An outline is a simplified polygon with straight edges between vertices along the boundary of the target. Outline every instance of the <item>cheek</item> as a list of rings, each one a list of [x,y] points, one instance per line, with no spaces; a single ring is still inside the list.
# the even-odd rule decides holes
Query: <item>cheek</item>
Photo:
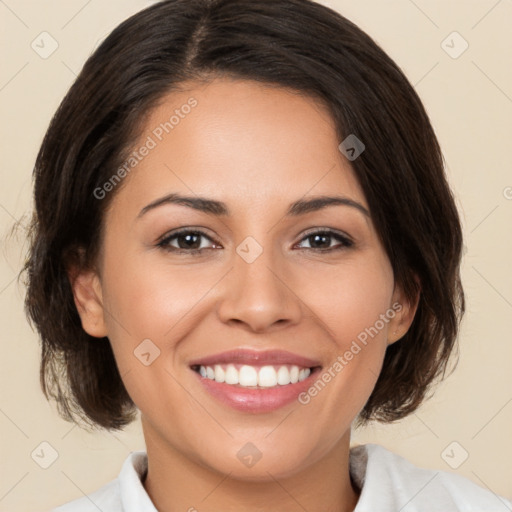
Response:
[[[109,338],[121,376],[126,375],[125,386],[135,403],[156,400],[161,394],[163,384],[172,392],[174,381],[168,372],[179,366],[177,346],[197,325],[199,315],[211,306],[207,294],[219,279],[210,267],[204,265],[176,266],[167,265],[163,262],[148,264],[148,259],[132,250],[120,250],[116,250],[106,254],[104,269],[103,296],[106,313],[105,317]],[[150,397],[142,393],[149,389],[154,389]],[[180,388],[176,387],[175,391],[179,394]]]
[[[331,342],[331,354],[330,363],[322,369],[314,385],[306,393],[300,401],[305,405],[310,404],[313,408],[321,407],[334,423],[339,423],[357,415],[366,402],[374,387],[381,369],[387,344],[389,323],[395,316],[395,311],[391,306],[393,291],[393,271],[385,258],[379,258],[354,261],[353,265],[338,268],[336,278],[332,275],[317,276],[315,287],[308,283],[308,288],[304,288],[304,295],[310,299],[310,305],[326,330]],[[320,410],[314,413],[322,414]]]
[[[104,294],[104,303],[108,311],[106,317],[109,338],[122,379],[128,393],[141,412],[160,410],[164,405],[169,414],[177,414],[184,406],[183,392],[174,375],[173,360],[175,356],[174,346],[184,334],[183,329],[189,320],[187,314],[200,297],[198,289],[191,288],[184,273],[174,271],[172,276],[164,269],[148,265],[133,252],[127,250],[124,256],[120,250],[115,259],[111,253],[109,263],[105,265]]]
[[[115,259],[111,257],[111,264],[105,268],[105,293],[106,301],[111,308],[112,316],[110,323],[113,332],[118,332],[121,323],[125,332],[129,332],[133,338],[150,338],[161,339],[168,334],[177,322],[185,316],[215,282],[211,271],[192,266],[188,268],[151,262],[151,258],[144,258],[127,250],[126,255]]]
[[[386,259],[382,257],[355,258],[347,264],[322,270],[313,277],[305,277],[301,289],[302,295],[328,330],[328,334],[333,337],[338,348],[342,350],[368,328],[371,328],[390,307],[393,290],[393,275],[392,270]],[[387,330],[387,323],[383,326],[378,324],[385,337]]]

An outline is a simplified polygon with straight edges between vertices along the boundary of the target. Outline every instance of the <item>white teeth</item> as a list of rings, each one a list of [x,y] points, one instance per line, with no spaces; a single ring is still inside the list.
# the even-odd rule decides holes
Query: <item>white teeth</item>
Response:
[[[258,374],[255,368],[247,365],[245,365],[240,368],[239,373],[239,384],[242,386],[256,386],[258,383]]]
[[[277,379],[277,372],[273,366],[263,366],[260,370],[258,376],[258,382],[259,386],[264,387],[271,387],[276,386],[278,382]]]
[[[243,387],[260,387],[267,388],[297,383],[307,378],[311,372],[310,368],[301,368],[295,365],[291,365],[287,366],[283,365],[276,367],[269,365],[261,367],[255,367],[248,365],[241,366],[239,370],[232,364],[228,364],[225,368],[221,365],[207,366],[199,366],[199,372],[202,377],[232,385],[239,385]]]
[[[305,368],[305,369],[300,371],[299,374],[298,380],[301,381],[305,380],[311,374],[311,370],[309,368]]]
[[[225,382],[228,384],[238,384],[239,382],[239,373],[234,366],[234,365],[231,364],[227,366],[227,367],[225,375]]]
[[[290,372],[285,366],[281,366],[278,371],[277,374],[277,383],[280,385],[286,385],[290,383],[291,381]]]
[[[299,368],[296,366],[292,366],[290,372],[290,382],[292,383],[294,383],[298,382],[299,378]]]
[[[215,365],[214,370],[214,380],[221,383],[225,381],[225,372],[221,366],[219,365]]]

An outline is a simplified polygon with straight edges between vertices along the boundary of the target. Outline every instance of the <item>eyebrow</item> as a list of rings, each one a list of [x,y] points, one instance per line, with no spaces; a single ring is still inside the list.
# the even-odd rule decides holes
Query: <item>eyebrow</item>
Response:
[[[217,216],[231,216],[230,211],[226,203],[208,198],[195,196],[185,196],[175,193],[171,193],[152,202],[146,206],[138,213],[138,219],[149,211],[166,204],[176,204],[189,207],[199,211]],[[320,210],[327,207],[341,205],[355,208],[369,218],[370,216],[368,209],[358,202],[352,199],[341,196],[328,196],[322,195],[307,199],[301,199],[291,203],[285,215],[293,217]]]

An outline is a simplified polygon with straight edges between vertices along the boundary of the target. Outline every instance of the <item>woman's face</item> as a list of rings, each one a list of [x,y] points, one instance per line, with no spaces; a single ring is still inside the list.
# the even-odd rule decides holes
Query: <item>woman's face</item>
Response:
[[[148,118],[119,190],[106,186],[115,196],[105,216],[105,229],[98,274],[81,274],[74,287],[84,327],[92,335],[109,337],[126,390],[141,411],[146,441],[207,467],[238,478],[255,479],[284,476],[303,470],[348,442],[350,425],[371,394],[381,368],[386,346],[403,335],[411,320],[406,303],[394,283],[392,268],[375,231],[364,195],[347,160],[340,151],[334,125],[326,109],[312,99],[254,82],[217,79],[206,85],[191,85],[190,89],[167,96]],[[193,365],[208,357],[242,348],[266,356],[265,351],[278,350],[291,353],[282,359],[253,360],[222,355],[204,378]],[[326,206],[310,201],[325,196],[343,198]],[[211,380],[212,374],[221,379],[243,379],[244,386]],[[188,204],[170,201],[171,195],[188,196]],[[173,236],[178,229],[194,232]],[[303,368],[314,368],[309,378]]]

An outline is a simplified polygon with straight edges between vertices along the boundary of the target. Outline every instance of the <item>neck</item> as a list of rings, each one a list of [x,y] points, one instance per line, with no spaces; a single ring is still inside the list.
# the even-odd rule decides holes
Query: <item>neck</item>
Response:
[[[287,476],[276,476],[267,472],[268,476],[258,481],[234,478],[232,473],[224,474],[170,445],[160,437],[143,421],[148,457],[148,469],[146,478],[143,484],[155,507],[161,512],[212,512],[220,510],[242,512],[260,512],[272,509],[284,512],[352,512],[357,504],[359,490],[352,484],[349,471],[349,456],[350,430],[344,434],[336,446],[322,457],[302,470]]]

